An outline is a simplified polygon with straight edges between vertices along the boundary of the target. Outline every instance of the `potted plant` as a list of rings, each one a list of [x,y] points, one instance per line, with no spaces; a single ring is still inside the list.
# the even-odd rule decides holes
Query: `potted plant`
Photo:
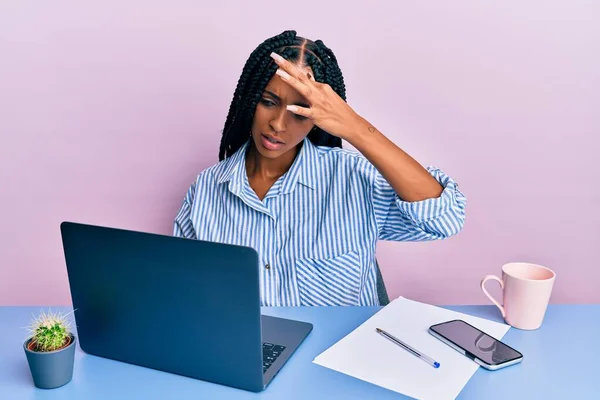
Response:
[[[45,389],[57,388],[66,384],[72,379],[76,338],[71,332],[71,327],[66,314],[47,312],[42,311],[39,316],[33,319],[29,327],[29,335],[24,344],[24,349],[35,386]]]

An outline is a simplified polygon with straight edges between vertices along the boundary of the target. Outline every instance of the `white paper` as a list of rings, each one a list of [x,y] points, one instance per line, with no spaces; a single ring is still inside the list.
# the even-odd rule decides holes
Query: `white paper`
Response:
[[[500,340],[509,329],[507,325],[399,297],[387,305],[357,328],[314,359],[314,363],[417,399],[426,400],[433,399],[438,400],[455,399],[466,384],[480,366],[427,332],[431,325],[455,319],[462,319],[492,336]],[[440,363],[440,368],[436,369],[421,359],[413,355],[376,332],[377,326]]]

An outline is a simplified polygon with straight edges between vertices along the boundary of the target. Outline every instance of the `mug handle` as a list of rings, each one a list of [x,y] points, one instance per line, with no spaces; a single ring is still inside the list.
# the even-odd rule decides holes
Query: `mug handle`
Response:
[[[487,297],[500,309],[503,318],[507,317],[506,316],[506,315],[504,307],[497,302],[489,293],[485,288],[485,283],[489,280],[495,280],[499,282],[501,289],[504,289],[504,284],[502,280],[498,277],[494,275],[486,275],[481,281],[480,285],[482,290]]]

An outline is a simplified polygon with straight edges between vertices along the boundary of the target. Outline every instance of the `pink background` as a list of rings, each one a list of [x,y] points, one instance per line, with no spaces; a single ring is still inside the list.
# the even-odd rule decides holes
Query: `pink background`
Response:
[[[583,1],[440,2],[434,5],[425,2],[316,2],[218,1],[202,7],[198,1],[104,1],[100,2],[4,0],[0,5],[0,304],[71,304],[59,230],[60,221],[69,220],[168,234],[184,193],[198,172],[217,162],[220,133],[243,63],[259,42],[286,29],[296,29],[300,35],[323,40],[337,53],[346,80],[349,104],[421,163],[437,165],[453,176],[468,197],[467,220],[463,233],[447,241],[424,243],[380,243],[378,256],[390,293],[436,304],[489,303],[477,285],[485,273],[498,273],[506,261],[529,261],[543,264],[558,272],[552,303],[599,303],[600,268],[598,264],[600,191],[593,157],[598,155],[600,126],[600,29],[597,20],[600,2]]]

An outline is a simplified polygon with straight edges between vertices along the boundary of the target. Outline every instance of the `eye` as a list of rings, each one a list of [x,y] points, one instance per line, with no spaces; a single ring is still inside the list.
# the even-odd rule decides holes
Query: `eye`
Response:
[[[309,118],[307,118],[307,117],[296,114],[295,115],[295,116],[298,120],[303,121]]]
[[[260,102],[267,107],[270,107],[275,106],[275,103],[267,99],[263,98],[261,98]]]

